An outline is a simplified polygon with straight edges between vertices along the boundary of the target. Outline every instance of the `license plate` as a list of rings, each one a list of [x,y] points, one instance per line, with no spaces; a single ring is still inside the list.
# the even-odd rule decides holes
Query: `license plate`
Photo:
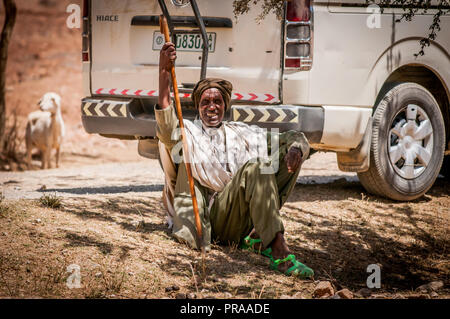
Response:
[[[177,41],[176,46],[177,50],[182,51],[186,51],[201,52],[203,49],[203,40],[201,34],[195,33],[188,33],[184,34],[177,34]],[[164,37],[160,32],[155,32],[153,38],[153,50],[160,50],[165,42]],[[216,33],[210,32],[212,33],[207,33],[208,39],[209,48],[209,52],[215,52],[216,37]]]

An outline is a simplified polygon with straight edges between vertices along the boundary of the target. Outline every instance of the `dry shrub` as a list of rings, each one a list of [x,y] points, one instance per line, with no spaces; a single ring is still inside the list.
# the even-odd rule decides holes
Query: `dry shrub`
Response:
[[[53,194],[47,195],[45,194],[40,197],[39,202],[40,202],[42,206],[54,209],[61,208],[62,206],[62,199],[55,194],[51,195]]]
[[[21,152],[20,148],[24,141],[24,136],[19,133],[21,130],[18,121],[16,112],[13,112],[12,116],[8,117],[3,138],[1,140],[0,166],[0,170],[14,170],[22,170],[26,169],[25,156],[24,152]]]
[[[53,261],[48,264],[40,264],[36,265],[28,260],[23,256],[15,254],[3,254],[0,251],[0,298],[6,297],[13,298],[53,298],[62,296],[67,290],[66,282],[67,278],[66,266],[62,263]]]
[[[121,292],[129,279],[123,266],[112,261],[112,260],[100,262],[100,269],[97,270],[94,276],[91,276],[95,273],[93,272],[85,277],[85,282],[84,288],[81,292],[85,298],[90,299],[117,298],[121,295]]]
[[[4,217],[10,210],[10,206],[5,202],[5,195],[4,197],[3,192],[0,191],[0,217]]]

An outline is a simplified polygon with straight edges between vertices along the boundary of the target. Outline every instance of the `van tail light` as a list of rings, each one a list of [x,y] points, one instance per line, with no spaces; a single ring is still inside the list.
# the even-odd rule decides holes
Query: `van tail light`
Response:
[[[82,37],[82,61],[85,62],[89,62],[90,60],[90,27],[89,29],[90,23],[90,0],[83,0],[83,6]]]
[[[284,68],[294,70],[310,70],[312,66],[312,50],[313,28],[313,11],[312,0],[289,0],[287,4],[285,12],[285,45],[284,49],[285,59]],[[303,8],[300,1],[304,1],[305,5]]]
[[[286,58],[285,61],[285,67],[288,68],[300,68],[300,58]]]

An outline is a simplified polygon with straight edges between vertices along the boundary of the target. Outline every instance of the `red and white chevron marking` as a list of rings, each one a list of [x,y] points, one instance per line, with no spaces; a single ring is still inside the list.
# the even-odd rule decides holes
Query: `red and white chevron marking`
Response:
[[[159,93],[158,90],[131,89],[104,88],[100,88],[93,91],[97,95],[122,96],[152,97],[157,97]],[[276,103],[280,101],[273,95],[268,93],[232,93],[232,100],[239,101],[265,102],[266,103]],[[190,98],[192,94],[188,93],[180,93],[180,98]]]

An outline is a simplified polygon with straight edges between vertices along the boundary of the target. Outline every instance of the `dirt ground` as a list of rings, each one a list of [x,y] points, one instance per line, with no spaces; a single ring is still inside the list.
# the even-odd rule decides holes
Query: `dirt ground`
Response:
[[[297,185],[281,212],[286,226],[286,238],[293,252],[316,272],[314,280],[300,280],[286,277],[269,270],[267,258],[231,247],[215,246],[206,259],[206,271],[202,270],[200,253],[194,251],[172,239],[166,225],[165,214],[160,198],[163,184],[162,172],[156,159],[137,162],[101,164],[30,172],[0,173],[4,199],[1,205],[0,224],[0,297],[112,298],[173,298],[181,294],[194,294],[198,298],[277,298],[291,296],[311,298],[318,280],[330,280],[336,289],[347,288],[354,292],[366,286],[368,264],[378,264],[381,268],[381,288],[372,292],[372,298],[386,298],[431,297],[415,291],[420,285],[441,280],[446,286],[434,298],[447,298],[450,266],[448,257],[449,241],[449,183],[440,178],[423,199],[408,203],[399,203],[367,195],[355,176],[338,173],[333,153],[316,153],[304,165]],[[70,274],[65,268],[74,263],[80,267],[81,289],[68,289],[66,284]],[[42,206],[42,195],[54,197],[61,201],[62,206],[54,209]]]
[[[395,202],[366,194],[355,174],[339,172],[334,153],[315,153],[303,166],[297,186],[281,211],[286,230],[286,239],[295,256],[316,271],[314,280],[298,280],[269,270],[267,258],[232,247],[215,246],[206,256],[204,268],[200,254],[177,242],[170,236],[161,199],[163,177],[158,161],[138,157],[136,142],[113,140],[86,134],[80,122],[81,78],[80,54],[81,40],[80,30],[70,30],[65,25],[67,4],[80,1],[47,1],[51,5],[43,5],[41,0],[17,0],[20,15],[12,40],[7,75],[7,107],[10,120],[14,110],[23,129],[27,113],[36,109],[36,102],[44,92],[55,91],[63,97],[63,114],[68,133],[63,146],[61,168],[42,171],[38,169],[38,157],[33,162],[35,169],[10,172],[0,172],[0,298],[289,298],[311,298],[318,281],[330,281],[336,290],[347,288],[355,293],[366,287],[368,265],[377,264],[381,269],[381,288],[371,290],[371,298],[450,298],[449,222],[450,216],[450,182],[439,177],[431,190],[421,199],[407,203]],[[439,280],[445,285],[437,291],[425,293],[417,290],[418,286]],[[69,285],[77,273],[81,276],[79,289]]]
[[[6,98],[7,120],[10,125],[17,116],[21,142],[20,152],[25,153],[24,138],[26,119],[29,113],[38,109],[37,104],[40,98],[47,92],[56,92],[62,97],[62,114],[66,128],[66,134],[62,148],[62,167],[71,167],[90,163],[127,161],[140,159],[136,151],[136,143],[103,138],[96,135],[90,135],[85,132],[81,123],[81,100],[84,96],[82,92],[81,43],[81,29],[69,29],[65,23],[70,14],[65,11],[69,4],[80,4],[81,0],[17,0],[18,16],[9,47],[9,52],[6,81]],[[22,165],[13,163],[2,167],[7,169],[25,169]],[[4,15],[4,8],[0,5],[0,24],[3,25]]]

